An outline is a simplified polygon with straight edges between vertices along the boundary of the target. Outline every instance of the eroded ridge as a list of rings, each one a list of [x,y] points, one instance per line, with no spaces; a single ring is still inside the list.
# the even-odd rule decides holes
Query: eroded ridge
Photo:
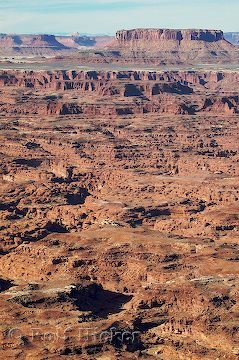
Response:
[[[239,72],[219,71],[157,71],[66,71],[13,71],[1,71],[0,76],[0,85],[2,102],[0,106],[0,113],[18,114],[27,114],[31,113],[45,115],[85,114],[89,116],[108,115],[116,116],[121,115],[154,113],[189,114],[205,113],[230,114],[238,113],[239,109],[238,84]]]
[[[64,357],[87,359],[176,359],[211,360],[224,358],[236,360],[239,354],[238,343],[238,199],[239,195],[238,182],[238,74],[229,72],[79,72],[75,71],[35,72],[1,72],[0,83],[0,229],[1,233],[0,254],[0,303],[2,310],[0,330],[1,344],[0,354],[2,358],[57,359]]]

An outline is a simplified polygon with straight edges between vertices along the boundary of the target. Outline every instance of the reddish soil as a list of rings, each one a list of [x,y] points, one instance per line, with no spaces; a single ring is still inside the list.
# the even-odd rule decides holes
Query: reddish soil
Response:
[[[138,71],[78,71],[49,71],[45,72],[23,71],[1,71],[0,76],[0,85],[2,89],[0,96],[2,100],[0,107],[0,114],[27,114],[56,115],[83,114],[89,116],[101,116],[136,115],[150,113],[179,114],[187,114],[191,115],[199,113],[234,114],[239,113],[239,99],[237,90],[239,78],[239,72],[222,72],[216,71],[206,72],[188,71],[160,72]]]
[[[0,254],[0,297],[1,315],[0,336],[1,340],[0,357],[12,359],[154,359],[213,360],[218,359],[237,360],[239,355],[238,226],[239,170],[238,123],[239,105],[237,72],[200,72],[94,71],[88,72],[72,71],[24,72],[11,70],[0,74],[0,229],[1,233]]]

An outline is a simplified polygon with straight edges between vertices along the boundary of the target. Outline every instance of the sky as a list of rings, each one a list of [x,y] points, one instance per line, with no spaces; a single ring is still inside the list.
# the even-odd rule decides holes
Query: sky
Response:
[[[197,28],[220,29],[226,31],[239,31],[239,0],[0,0],[0,33],[42,33],[51,34],[62,33],[71,33],[106,34],[113,35],[118,29],[127,29],[141,27],[172,28]]]

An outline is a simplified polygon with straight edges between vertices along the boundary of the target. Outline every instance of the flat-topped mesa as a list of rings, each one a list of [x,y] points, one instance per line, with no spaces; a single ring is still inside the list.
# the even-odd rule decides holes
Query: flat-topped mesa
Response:
[[[0,48],[10,48],[14,47],[21,48],[51,48],[60,49],[58,50],[65,48],[65,46],[57,41],[55,36],[53,35],[44,34],[32,35],[22,35],[0,34]]]
[[[183,40],[213,42],[219,41],[220,40],[224,40],[224,36],[223,31],[219,30],[212,30],[192,29],[187,30],[165,29],[133,29],[131,30],[121,30],[116,32],[116,38],[121,45],[122,45],[128,42],[147,41],[153,41],[172,40],[181,42]]]

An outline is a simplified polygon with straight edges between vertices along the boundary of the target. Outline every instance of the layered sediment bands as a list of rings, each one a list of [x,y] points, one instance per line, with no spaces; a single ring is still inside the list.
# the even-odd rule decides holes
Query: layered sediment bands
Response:
[[[157,72],[147,71],[67,71],[43,71],[39,72],[31,71],[19,71],[9,70],[9,71],[0,71],[0,86],[12,86],[58,90],[68,90],[76,88],[85,81],[92,81],[92,85],[95,81],[102,82],[108,82],[117,80],[122,82],[132,81],[179,82],[184,84],[201,85],[208,88],[213,88],[219,84],[226,88],[230,85],[232,92],[239,82],[239,72],[208,71],[204,72],[196,71],[161,71]],[[95,88],[89,86],[88,88],[89,92]]]
[[[2,91],[0,109],[0,113],[28,114],[29,110],[35,113],[49,115],[84,114],[94,116],[113,115],[111,116],[151,113],[190,114],[201,112],[209,112],[233,114],[239,112],[239,101],[237,92],[239,79],[239,72],[213,72],[179,71],[152,72],[146,71],[59,71],[49,72],[19,71],[0,72],[0,87]],[[38,95],[39,90],[46,95]],[[19,96],[14,94],[20,91]]]
[[[59,42],[54,35],[20,35],[0,34],[0,55],[10,56],[10,55],[14,56],[15,55],[21,56],[21,55],[25,56],[48,55],[53,55],[57,53],[63,53],[68,51],[68,47]]]
[[[70,36],[58,36],[56,37],[57,41],[69,48],[77,49],[81,49],[84,47],[89,47],[87,48],[93,47],[98,48],[103,47],[111,42],[112,42],[113,37],[109,36],[95,36],[97,37],[87,36],[74,35]]]
[[[138,41],[162,41],[175,40],[175,41],[190,40],[188,41],[195,40],[209,42],[215,42],[220,40],[224,40],[224,36],[222,31],[218,30],[183,30],[161,29],[133,29],[131,30],[123,30],[117,31],[116,36],[117,41],[118,40],[119,44],[127,44],[127,42]]]
[[[239,250],[238,241],[239,157],[238,134],[238,73],[183,71],[170,72],[128,71],[105,72],[57,71],[30,72],[9,71],[1,72],[0,101],[0,300],[1,311],[0,338],[0,358],[41,360],[66,358],[128,360],[143,359],[182,360],[237,360],[239,355],[238,342],[238,268]]]
[[[33,34],[29,35],[19,34],[0,34],[0,56],[12,56],[16,55],[21,56],[41,56],[48,55],[52,56],[57,55],[63,55],[69,53],[74,54],[78,50],[86,48],[102,48],[106,45],[112,42],[113,37],[107,36],[97,36],[93,37],[76,35],[68,36],[57,36],[45,34]]]
[[[65,59],[66,62],[70,62],[85,64],[96,63],[143,64],[174,64],[223,63],[227,62],[239,63],[239,51],[238,47],[225,40],[223,32],[219,30],[195,29],[182,30],[178,29],[133,29],[131,30],[121,30],[117,32],[115,37],[103,36],[90,37],[77,35],[67,36],[41,35],[0,34],[0,57],[28,56],[35,57],[43,56],[52,57],[56,56]],[[236,36],[228,34],[226,38],[236,43]]]
[[[57,41],[54,35],[16,35],[0,34],[0,48],[4,48],[17,47],[21,48],[22,47],[42,47],[46,48],[47,47],[51,48],[60,49],[64,48],[65,46]]]
[[[201,63],[218,63],[227,61],[234,62],[239,62],[239,52],[236,47],[224,39],[224,35],[222,31],[218,30],[188,29],[190,30],[164,29],[134,29],[130,30],[121,30],[117,32],[115,40],[108,48],[114,50],[117,54],[116,50],[118,50],[118,56],[120,60],[129,62],[133,59],[138,62],[162,64],[180,64],[184,63],[188,64]]]

